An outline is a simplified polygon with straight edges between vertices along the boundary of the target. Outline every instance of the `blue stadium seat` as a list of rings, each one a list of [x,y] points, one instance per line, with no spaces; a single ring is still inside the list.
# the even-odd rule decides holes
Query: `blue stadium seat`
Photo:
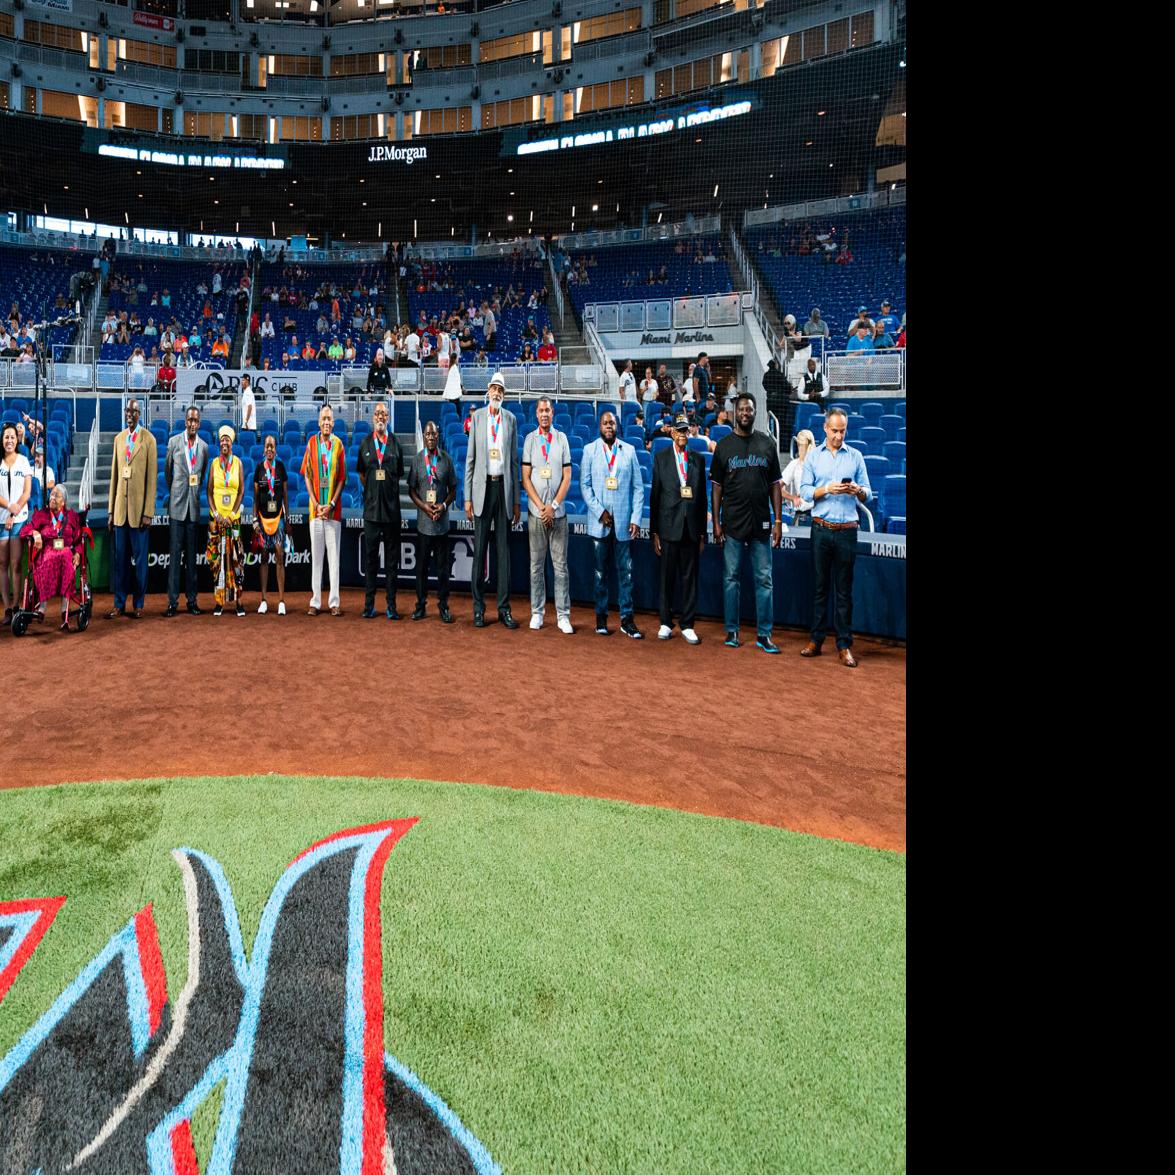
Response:
[[[870,446],[869,451],[881,454],[880,446],[889,439],[885,430],[875,426],[867,426],[854,433],[850,430],[849,435]]]
[[[884,444],[881,451],[883,456],[889,459],[892,464],[897,468],[905,458],[906,452],[905,442],[900,441],[889,441]]]
[[[871,485],[875,488],[882,484],[884,479],[891,473],[891,462],[883,456],[871,456],[864,456],[864,461],[870,480]]]
[[[891,474],[885,478],[882,488],[882,499],[884,507],[884,511],[887,516],[906,516],[906,475],[895,475]]]
[[[864,402],[859,407],[860,414],[872,425],[886,412],[883,404],[876,402]]]
[[[905,425],[905,421],[903,417],[895,414],[888,414],[882,416],[879,421],[880,426],[884,429],[887,435],[887,439],[894,440],[898,440],[898,433]]]
[[[904,444],[906,441],[906,431],[905,427],[898,430],[898,441]]]
[[[706,437],[696,436],[691,436],[688,440],[688,446],[691,451],[705,453],[710,452]]]
[[[906,400],[903,399],[897,402],[894,409],[894,414],[899,415],[905,422],[906,414]]]
[[[710,438],[716,442],[720,440],[724,437],[731,434],[733,430],[730,425],[714,425],[710,431]]]
[[[903,515],[895,515],[888,518],[886,528],[887,533],[906,535],[906,517]]]
[[[671,446],[674,443],[670,437],[661,436],[654,438],[653,443],[652,452],[654,455]]]

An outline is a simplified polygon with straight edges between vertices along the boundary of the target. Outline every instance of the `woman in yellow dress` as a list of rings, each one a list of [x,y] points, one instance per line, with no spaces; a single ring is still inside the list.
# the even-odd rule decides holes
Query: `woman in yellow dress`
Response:
[[[244,565],[244,551],[241,536],[240,512],[244,491],[244,475],[240,459],[232,454],[235,432],[229,425],[222,425],[218,433],[220,455],[210,463],[207,490],[210,512],[209,534],[206,553],[213,580],[215,604],[213,615],[221,616],[226,602],[234,601],[237,617],[246,615],[243,601]]]

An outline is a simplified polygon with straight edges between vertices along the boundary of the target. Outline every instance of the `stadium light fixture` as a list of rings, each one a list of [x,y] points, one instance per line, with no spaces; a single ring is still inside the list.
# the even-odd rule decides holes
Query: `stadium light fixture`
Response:
[[[591,207],[592,212],[598,212],[600,206],[596,203],[593,203]]]
[[[529,223],[533,223],[533,217],[534,215],[533,210],[530,210],[529,219]]]
[[[129,225],[129,213],[124,210],[124,216],[126,224]]]
[[[276,237],[276,231],[275,222],[271,220],[271,236]]]
[[[377,236],[382,238],[382,221],[378,221]]]
[[[417,221],[414,217],[413,226],[413,234],[414,240],[417,236]]]
[[[508,214],[506,219],[510,223],[512,223],[514,219],[513,214]]]
[[[659,212],[658,214],[657,223],[659,224],[662,222],[663,212]]]
[[[712,198],[716,198],[718,194],[719,186],[717,182],[714,187],[713,196]]]
[[[572,220],[574,220],[576,213],[576,205],[572,205],[571,212]]]

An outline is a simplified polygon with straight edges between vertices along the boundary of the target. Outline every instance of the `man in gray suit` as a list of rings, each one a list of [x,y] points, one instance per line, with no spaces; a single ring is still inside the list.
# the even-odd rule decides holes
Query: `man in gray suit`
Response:
[[[520,625],[512,618],[509,597],[509,552],[510,510],[515,524],[520,520],[520,484],[517,460],[516,423],[513,414],[502,410],[505,388],[503,375],[497,371],[491,379],[487,393],[489,405],[472,413],[465,473],[465,513],[474,524],[474,565],[472,577],[475,628],[486,625],[483,573],[490,530],[494,530],[497,553],[497,593],[498,617],[506,628],[517,629]]]
[[[196,561],[197,539],[196,529],[202,514],[202,490],[207,479],[208,445],[198,434],[201,416],[199,407],[192,405],[186,410],[185,431],[169,438],[163,470],[169,487],[170,555],[168,578],[168,606],[164,615],[171,618],[177,614],[180,572],[180,555],[182,550],[185,560],[185,582],[188,613],[199,616],[202,612],[197,603]]]

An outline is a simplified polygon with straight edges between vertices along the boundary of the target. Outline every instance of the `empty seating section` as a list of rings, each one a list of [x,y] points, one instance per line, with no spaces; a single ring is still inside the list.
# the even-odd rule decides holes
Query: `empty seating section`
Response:
[[[496,298],[500,306],[494,312],[497,327],[496,350],[487,354],[491,364],[499,366],[516,363],[522,354],[524,343],[530,341],[536,356],[544,327],[551,325],[547,301],[541,296],[546,290],[547,269],[541,260],[533,255],[420,264],[409,277],[408,309],[410,322],[419,328],[422,314],[425,322],[468,311],[472,320],[484,301],[493,307]],[[470,326],[478,350],[486,346],[485,328],[471,320]],[[536,339],[527,340],[522,338],[529,319],[533,319]],[[515,308],[507,304],[511,286],[520,302]],[[538,298],[535,308],[527,308],[532,294]]]
[[[19,325],[51,321],[70,313],[69,296],[71,274],[81,270],[89,271],[92,257],[73,251],[43,249],[39,251],[0,247],[0,307],[3,311],[3,324],[10,334],[14,311]],[[74,327],[50,328],[47,345],[72,343],[75,333]]]
[[[169,326],[177,334],[187,338],[194,327],[199,328],[200,346],[188,349],[192,361],[211,361],[211,350],[220,326],[231,336],[236,317],[239,283],[246,270],[244,262],[209,263],[153,260],[134,257],[118,257],[113,268],[107,307],[119,321],[125,313],[128,324],[138,318],[138,325],[130,327],[130,342],[103,342],[99,354],[101,362],[121,362],[130,359],[136,346],[141,347],[148,363],[158,362],[152,356],[153,349],[162,354],[161,337]],[[212,293],[217,272],[221,279],[219,293]],[[146,333],[150,324],[156,333]]]
[[[573,254],[571,271],[567,274],[567,290],[578,311],[590,303],[636,301],[729,293],[734,289],[720,239],[707,237],[603,248]],[[586,272],[587,284],[582,281]]]
[[[267,314],[274,327],[273,338],[262,336],[259,368],[267,358],[272,369],[282,368],[282,352],[288,355],[287,369],[335,371],[344,366],[369,365],[394,309],[395,299],[389,296],[387,271],[382,264],[339,266],[305,266],[270,263],[261,266],[259,296],[254,305],[263,325]],[[355,349],[355,359],[305,358],[301,356],[308,341],[316,353],[322,348],[329,349],[334,341],[345,350],[348,338]],[[376,332],[377,321],[382,315],[384,322]],[[334,318],[336,300],[338,317]]]
[[[821,254],[796,255],[805,225],[798,222],[784,222],[745,230],[744,237],[749,255],[772,292],[780,315],[793,314],[801,331],[813,307],[819,307],[830,331],[832,349],[843,349],[849,327],[862,303],[875,317],[884,298],[891,300],[893,313],[900,319],[906,310],[905,268],[898,260],[904,249],[906,225],[905,208],[868,213],[825,224],[814,220],[808,223],[812,233],[821,234],[835,229],[834,239],[841,243],[847,238],[854,259],[849,265],[826,263]]]

